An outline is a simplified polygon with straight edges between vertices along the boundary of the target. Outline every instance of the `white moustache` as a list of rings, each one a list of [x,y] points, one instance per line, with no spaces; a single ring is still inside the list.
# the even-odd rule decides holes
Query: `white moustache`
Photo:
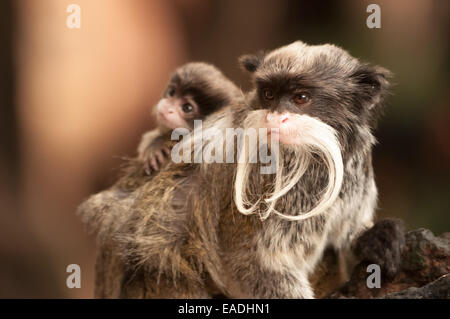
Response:
[[[248,151],[240,150],[241,157],[238,163],[234,188],[234,200],[239,212],[246,215],[258,213],[263,220],[274,213],[285,219],[296,221],[313,217],[326,211],[334,202],[338,196],[342,185],[343,177],[343,165],[340,145],[334,129],[318,119],[306,115],[290,114],[295,117],[296,130],[280,130],[279,135],[292,138],[292,144],[295,155],[294,163],[287,171],[283,166],[283,160],[277,160],[278,168],[276,172],[273,190],[270,194],[259,194],[260,198],[253,203],[249,201],[247,194],[252,191],[248,189],[248,180],[252,165],[247,159],[252,158],[255,148]],[[288,215],[281,213],[275,209],[277,201],[289,192],[300,180],[310,166],[314,154],[319,156],[327,167],[328,183],[320,199],[311,210],[302,212],[293,212]],[[264,127],[265,120],[268,115],[263,109],[249,113],[244,123],[244,128]],[[262,202],[268,204],[265,209],[260,208]],[[243,147],[248,147],[243,143]]]

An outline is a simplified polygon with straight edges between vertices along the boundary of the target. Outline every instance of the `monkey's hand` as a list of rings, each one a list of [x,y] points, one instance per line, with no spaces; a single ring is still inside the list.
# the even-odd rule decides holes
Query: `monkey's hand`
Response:
[[[170,155],[170,151],[169,146],[165,145],[164,140],[160,139],[156,139],[144,149],[140,155],[141,159],[144,161],[144,166],[145,172],[149,175],[154,171],[158,171],[167,161],[167,160]]]
[[[163,134],[158,128],[145,133],[142,137],[139,145],[137,151],[139,160],[144,161],[144,166],[145,172],[149,175],[151,175],[152,171],[156,171],[160,169],[164,163],[168,162],[166,158],[170,153],[170,148],[167,143],[168,137],[164,134]]]
[[[166,163],[167,159],[170,155],[170,149],[164,145],[158,146],[150,145],[144,152],[144,169],[149,176],[153,171],[157,171]]]
[[[401,261],[401,255],[405,245],[405,238],[404,225],[402,221],[398,219],[385,219],[378,222],[371,228],[362,234],[356,241],[353,248],[355,255],[362,260],[373,263],[378,264],[388,277],[391,277],[395,275],[399,269]]]

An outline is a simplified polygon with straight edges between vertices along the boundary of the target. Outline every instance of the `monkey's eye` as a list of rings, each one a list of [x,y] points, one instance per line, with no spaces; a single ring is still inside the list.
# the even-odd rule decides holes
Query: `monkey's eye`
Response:
[[[168,92],[168,95],[172,97],[172,95],[173,97],[175,93],[175,89],[174,88],[170,88]]]
[[[272,100],[274,98],[274,94],[272,90],[268,89],[264,89],[263,94],[265,99],[268,100]]]
[[[294,102],[299,105],[301,105],[309,102],[310,100],[310,96],[308,94],[304,93],[300,94],[298,94],[294,96]]]
[[[191,104],[187,103],[186,103],[182,105],[182,109],[184,113],[188,113],[192,112],[194,108],[193,107]]]

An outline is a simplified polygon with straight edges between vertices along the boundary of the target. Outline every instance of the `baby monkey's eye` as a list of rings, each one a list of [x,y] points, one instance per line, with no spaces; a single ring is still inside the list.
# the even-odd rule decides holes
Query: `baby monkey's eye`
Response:
[[[268,89],[264,89],[263,94],[265,99],[268,100],[272,100],[274,98],[274,94],[272,90]]]
[[[309,102],[310,100],[310,96],[308,94],[304,93],[300,94],[298,94],[294,96],[294,102],[297,104],[301,105]]]
[[[168,92],[168,95],[172,97],[172,95],[173,97],[175,93],[175,89],[174,88],[170,88]]]
[[[193,106],[191,104],[187,103],[186,103],[182,105],[182,109],[184,113],[189,113],[193,111]]]

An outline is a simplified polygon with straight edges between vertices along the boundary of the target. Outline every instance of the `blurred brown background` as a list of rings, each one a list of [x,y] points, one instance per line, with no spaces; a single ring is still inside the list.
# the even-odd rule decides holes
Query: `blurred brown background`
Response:
[[[133,155],[141,133],[152,127],[150,110],[161,94],[170,73],[176,66],[191,60],[204,60],[215,64],[244,89],[248,88],[248,81],[239,69],[236,60],[239,55],[263,49],[272,49],[298,39],[311,43],[332,43],[342,46],[355,56],[386,67],[395,73],[395,86],[385,115],[376,134],[380,142],[375,151],[375,170],[380,191],[379,216],[398,216],[406,221],[408,228],[426,227],[437,233],[450,230],[450,165],[449,2],[436,0],[362,1],[235,0],[221,1],[193,0],[164,1],[80,0],[5,0],[0,2],[1,27],[0,90],[0,297],[41,297],[88,298],[93,296],[94,239],[88,236],[75,213],[76,207],[84,197],[113,183],[122,155]],[[65,267],[71,263],[80,264],[82,272],[81,289],[67,289]],[[366,8],[371,2],[381,5],[381,29],[368,29]],[[68,29],[66,7],[72,2],[81,6],[81,29]]]

